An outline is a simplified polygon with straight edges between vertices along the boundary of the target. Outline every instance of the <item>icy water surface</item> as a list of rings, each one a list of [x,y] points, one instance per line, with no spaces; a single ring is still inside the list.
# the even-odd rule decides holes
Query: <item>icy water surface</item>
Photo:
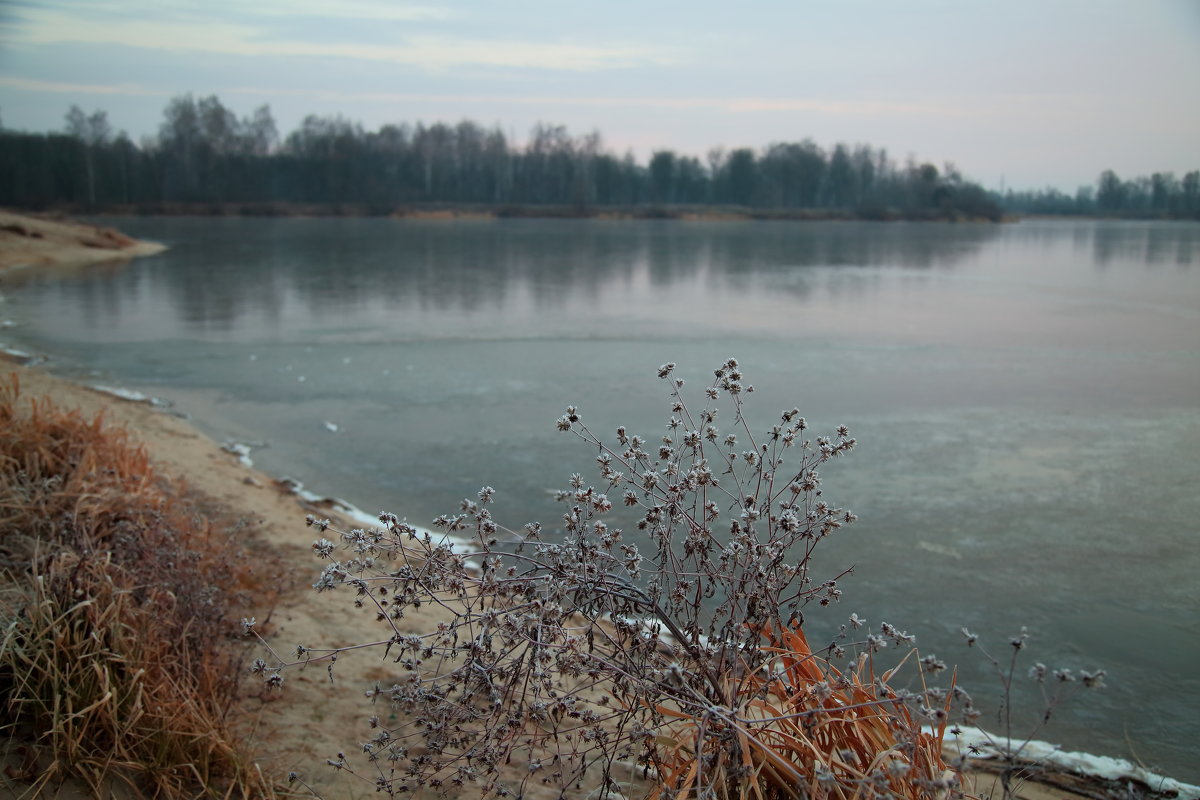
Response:
[[[0,340],[49,355],[60,370],[98,376],[172,400],[214,437],[264,442],[255,464],[374,511],[387,509],[422,524],[488,483],[500,490],[497,516],[513,528],[535,518],[551,526],[561,513],[548,495],[574,471],[591,474],[593,454],[553,428],[568,403],[601,433],[622,423],[655,439],[669,413],[656,366],[670,360],[697,389],[725,357],[737,356],[757,391],[749,400],[762,428],[796,404],[818,433],[845,422],[860,444],[851,457],[824,470],[826,497],[857,512],[861,521],[817,554],[831,575],[854,563],[841,606],[809,623],[829,631],[853,612],[915,632],[922,650],[959,664],[961,679],[984,702],[1000,692],[957,632],[964,625],[1002,649],[1023,624],[1031,630],[1030,663],[1108,671],[1108,690],[1065,707],[1042,736],[1076,749],[1138,759],[1180,779],[1200,782],[1193,754],[1200,742],[1200,400],[1200,224],[1029,221],[1006,226],[572,221],[417,222],[382,219],[116,219],[103,222],[171,246],[164,255],[61,279],[32,275],[5,283]]]

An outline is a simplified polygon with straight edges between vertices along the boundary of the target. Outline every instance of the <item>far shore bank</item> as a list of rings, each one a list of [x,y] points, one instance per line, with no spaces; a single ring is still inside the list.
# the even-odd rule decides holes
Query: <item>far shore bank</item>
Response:
[[[352,203],[305,203],[174,202],[170,203],[87,205],[63,205],[36,212],[76,216],[194,216],[217,217],[380,217],[423,220],[554,219],[725,221],[785,221],[808,222],[859,221],[888,222],[1008,222],[1016,218],[994,219],[968,216],[957,212],[936,212],[908,213],[885,207],[857,209],[799,208],[776,209],[735,206],[655,204],[618,206],[579,204],[565,205],[543,204],[454,204],[420,203],[388,205],[375,205]]]
[[[565,220],[671,220],[689,222],[897,222],[1002,224],[1030,220],[1074,220],[1189,223],[1197,219],[1159,215],[1069,214],[1007,213],[997,218],[968,215],[952,211],[904,212],[893,208],[879,207],[852,209],[812,208],[779,209],[726,205],[676,204],[598,205],[430,203],[377,204],[345,203],[320,203],[173,202],[162,203],[84,205],[79,203],[17,212],[54,220],[66,217],[234,217],[257,218],[385,218],[430,221],[526,219]]]

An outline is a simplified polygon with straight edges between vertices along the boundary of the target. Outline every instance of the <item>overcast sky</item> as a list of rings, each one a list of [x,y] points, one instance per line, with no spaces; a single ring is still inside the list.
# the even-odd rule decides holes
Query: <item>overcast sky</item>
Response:
[[[1111,167],[1124,177],[1200,169],[1200,0],[830,0],[639,2],[547,0],[398,2],[373,0],[0,0],[0,119],[9,129],[60,130],[69,106],[107,110],[112,125],[137,139],[156,132],[167,100],[177,94],[215,95],[241,116],[268,102],[284,135],[308,113],[345,115],[372,130],[387,122],[476,120],[522,139],[537,120],[567,125],[574,134],[599,129],[608,149],[645,156],[659,147],[701,156],[714,145],[755,147],[810,137],[823,146],[861,142],[888,149],[893,157],[949,162],[990,188],[1055,186],[1070,191]]]

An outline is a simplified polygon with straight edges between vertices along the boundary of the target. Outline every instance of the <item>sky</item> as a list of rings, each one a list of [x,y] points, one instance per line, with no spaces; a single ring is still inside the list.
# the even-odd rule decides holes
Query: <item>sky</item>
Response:
[[[807,0],[679,1],[462,0],[0,0],[0,121],[7,128],[30,131],[62,130],[67,109],[105,110],[114,129],[139,140],[156,133],[168,100],[180,94],[214,95],[242,117],[269,103],[282,135],[295,129],[306,114],[341,114],[372,130],[389,123],[472,120],[500,128],[520,143],[537,121],[565,125],[575,135],[599,130],[607,149],[645,159],[657,148],[703,157],[713,146],[756,148],[810,138],[827,149],[840,142],[886,148],[892,159],[949,163],[988,188],[1058,188],[1071,193],[1109,168],[1126,177],[1200,169],[1200,0]]]

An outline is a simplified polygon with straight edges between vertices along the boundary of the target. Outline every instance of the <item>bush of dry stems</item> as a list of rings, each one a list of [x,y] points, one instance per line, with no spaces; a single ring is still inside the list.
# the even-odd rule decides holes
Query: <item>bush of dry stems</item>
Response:
[[[691,401],[669,363],[657,371],[668,387],[670,414],[663,433],[645,437],[618,426],[610,439],[596,435],[573,406],[556,423],[594,454],[594,479],[574,473],[557,497],[564,508],[558,525],[505,529],[490,513],[495,491],[486,486],[425,532],[385,512],[378,526],[340,530],[321,518],[308,520],[322,535],[312,547],[326,563],[315,589],[351,593],[354,603],[375,615],[382,631],[377,641],[364,643],[392,663],[397,677],[368,691],[377,709],[362,747],[368,766],[356,767],[343,753],[329,763],[355,772],[389,796],[430,789],[450,795],[685,798],[945,798],[962,793],[959,774],[940,754],[953,702],[966,696],[953,686],[927,686],[925,676],[943,672],[943,663],[912,651],[913,637],[884,623],[874,632],[854,616],[834,641],[814,653],[803,631],[804,611],[839,600],[841,574],[820,576],[812,556],[817,545],[856,520],[824,495],[823,473],[856,445],[845,426],[814,437],[797,409],[786,410],[764,431],[754,431],[743,411],[752,390],[735,359],[728,359]],[[289,668],[335,657],[340,651],[301,646],[282,654],[271,646],[253,668],[271,685],[280,686]],[[403,619],[432,603],[447,619],[423,634],[406,633]],[[885,668],[876,660],[888,645],[910,653]]]

